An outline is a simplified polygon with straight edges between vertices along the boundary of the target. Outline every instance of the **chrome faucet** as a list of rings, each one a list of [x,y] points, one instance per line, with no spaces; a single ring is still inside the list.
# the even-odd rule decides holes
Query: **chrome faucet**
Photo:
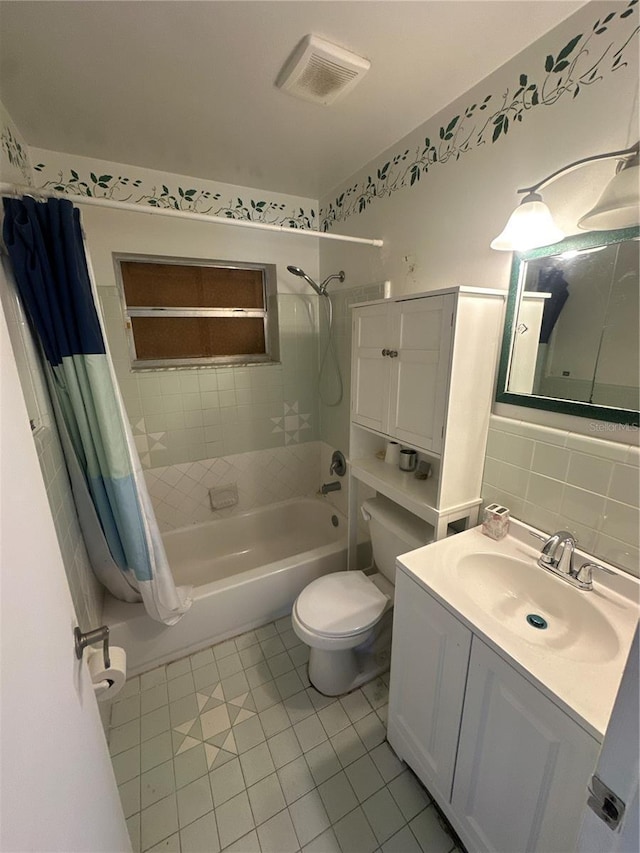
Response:
[[[615,574],[605,566],[589,561],[585,562],[578,568],[574,567],[574,559],[576,544],[576,538],[568,531],[558,531],[547,538],[534,533],[530,534],[544,542],[537,562],[540,567],[549,570],[580,590],[588,591],[593,589],[592,572],[596,569],[609,574]]]
[[[337,481],[328,483],[324,484],[323,483],[320,489],[321,494],[325,495],[330,492],[341,490],[341,483]]]
[[[551,536],[544,542],[538,562],[541,567],[549,569],[559,574],[572,575],[572,567],[573,557],[576,545],[576,541],[573,535],[567,531],[558,531]],[[561,549],[559,557],[557,550]]]

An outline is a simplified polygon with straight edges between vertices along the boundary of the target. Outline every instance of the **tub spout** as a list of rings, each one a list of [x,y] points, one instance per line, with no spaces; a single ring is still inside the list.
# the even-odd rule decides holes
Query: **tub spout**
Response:
[[[341,490],[341,483],[337,481],[326,483],[327,484],[322,484],[320,491],[323,496],[330,492]]]

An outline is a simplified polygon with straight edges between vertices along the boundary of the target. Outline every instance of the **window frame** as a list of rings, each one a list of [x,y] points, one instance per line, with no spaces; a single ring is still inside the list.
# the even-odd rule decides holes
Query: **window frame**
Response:
[[[117,288],[124,319],[131,370],[135,372],[158,370],[184,369],[238,366],[279,363],[279,346],[276,266],[272,264],[130,253],[113,253]],[[262,272],[263,309],[194,307],[129,306],[126,301],[121,262],[144,263],[148,264],[208,267],[220,269],[256,270]],[[136,317],[219,317],[239,319],[253,317],[263,317],[264,327],[265,353],[213,356],[190,358],[138,359],[131,319]]]

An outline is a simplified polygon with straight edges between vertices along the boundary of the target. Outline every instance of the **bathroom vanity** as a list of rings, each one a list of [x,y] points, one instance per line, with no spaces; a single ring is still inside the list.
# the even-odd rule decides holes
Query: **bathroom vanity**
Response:
[[[479,527],[399,557],[397,567],[389,709],[388,740],[398,755],[417,773],[469,850],[506,853],[574,851],[588,785],[605,732],[638,617],[638,581],[621,573],[596,577],[593,592],[582,592],[536,565],[538,553],[529,526],[512,521],[512,533],[498,543],[486,537]],[[537,629],[526,618],[533,614],[548,624]],[[590,559],[577,551],[575,559]]]
[[[350,519],[357,519],[359,502],[358,487],[362,482],[433,526],[436,540],[446,535],[448,524],[465,518],[472,525],[477,521],[484,454],[494,382],[497,350],[503,319],[505,292],[462,286],[359,304],[353,307],[352,328],[351,421],[350,448]],[[431,467],[432,477],[423,481],[383,460],[386,440],[393,440],[416,451]],[[356,568],[356,523],[350,526],[350,568]]]

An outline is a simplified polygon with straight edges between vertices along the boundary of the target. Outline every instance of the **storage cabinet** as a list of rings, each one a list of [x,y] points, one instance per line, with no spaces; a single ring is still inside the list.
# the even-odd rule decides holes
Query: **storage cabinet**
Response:
[[[439,453],[442,445],[455,296],[448,295],[366,306],[354,313],[352,418],[354,422],[389,435],[416,448]]]
[[[469,850],[499,853],[574,851],[587,784],[596,763],[599,743],[500,655],[495,652],[401,568],[397,574],[389,706],[388,740],[398,755],[410,765],[438,803]]]
[[[364,483],[434,526],[436,539],[444,537],[450,523],[466,518],[471,525],[477,521],[484,456],[504,306],[505,292],[465,287],[453,288],[357,305],[353,307],[352,334],[349,538],[349,566],[357,567],[356,525],[359,483]],[[389,438],[416,450],[432,466],[433,478],[422,482],[379,459]]]

